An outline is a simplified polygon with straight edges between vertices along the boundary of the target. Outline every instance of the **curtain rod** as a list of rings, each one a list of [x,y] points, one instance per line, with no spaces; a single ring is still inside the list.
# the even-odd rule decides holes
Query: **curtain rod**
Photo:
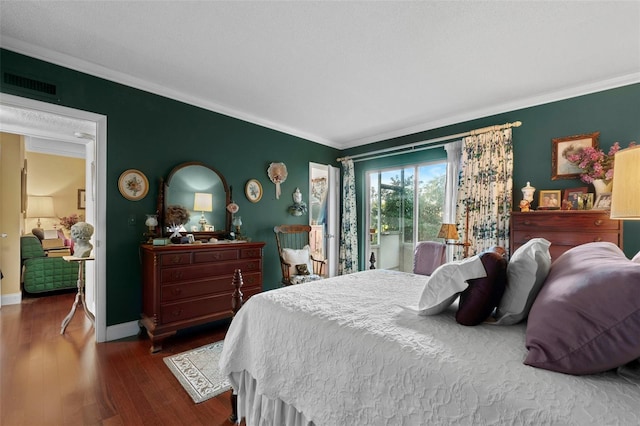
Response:
[[[431,145],[428,147],[423,147],[421,146],[428,144],[466,137],[494,131],[501,130],[513,127],[520,127],[522,124],[521,120],[507,124],[490,126],[461,133],[431,139],[409,144],[358,154],[337,158],[336,161],[342,161],[348,159],[354,159],[363,157],[374,156],[377,154],[387,153],[393,151],[397,151],[406,150],[406,151],[389,154],[375,158],[385,157],[392,155],[402,154],[415,151],[417,147],[422,147],[421,149],[420,150],[443,146],[443,144],[437,145]],[[358,161],[365,161],[362,159]]]

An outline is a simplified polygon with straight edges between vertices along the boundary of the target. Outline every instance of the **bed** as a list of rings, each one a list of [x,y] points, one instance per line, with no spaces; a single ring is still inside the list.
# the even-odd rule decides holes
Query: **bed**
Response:
[[[372,270],[267,292],[252,297],[237,313],[226,336],[219,367],[229,378],[238,400],[238,415],[250,425],[425,425],[460,424],[477,425],[529,424],[533,425],[640,424],[640,378],[636,358],[640,358],[640,264],[624,258],[628,291],[612,286],[630,305],[619,309],[636,309],[626,319],[632,318],[636,333],[624,332],[627,339],[620,350],[628,352],[618,367],[591,374],[573,373],[567,374],[527,365],[536,342],[531,342],[531,321],[502,326],[484,322],[475,326],[462,326],[456,318],[461,305],[454,302],[427,316],[417,314],[418,304],[432,277],[382,270]],[[586,256],[578,250],[567,262],[556,261],[547,276],[557,281],[575,273],[570,265]],[[529,303],[530,317],[534,316],[538,299],[555,295],[548,292],[546,275],[537,278],[536,303]],[[594,254],[602,265],[602,254],[596,250]],[[612,261],[611,270],[621,270]]]

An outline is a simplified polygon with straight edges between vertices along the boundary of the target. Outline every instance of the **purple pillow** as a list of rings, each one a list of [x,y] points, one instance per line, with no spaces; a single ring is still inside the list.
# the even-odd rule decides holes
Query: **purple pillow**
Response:
[[[493,248],[488,251],[481,253],[479,256],[485,269],[487,276],[483,278],[471,279],[467,281],[468,287],[461,293],[460,297],[458,310],[456,314],[456,321],[462,325],[473,326],[480,324],[487,319],[498,305],[505,291],[507,278],[506,273],[507,265],[507,261],[504,256],[504,249],[500,248]]]
[[[640,264],[630,261],[616,245],[605,241],[580,245],[563,253],[552,265],[548,276],[530,311],[526,333],[526,346],[529,351],[524,363],[532,366],[575,375],[598,373],[620,366],[640,357]]]

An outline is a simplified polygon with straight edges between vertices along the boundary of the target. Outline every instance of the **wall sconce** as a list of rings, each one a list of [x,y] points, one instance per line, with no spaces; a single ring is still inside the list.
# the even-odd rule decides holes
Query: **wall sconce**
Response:
[[[610,215],[611,219],[628,220],[640,220],[640,172],[637,167],[640,163],[640,146],[634,146],[617,152],[614,158],[614,171]]]
[[[205,232],[205,225],[208,224],[203,212],[212,212],[212,194],[208,193],[201,193],[195,192],[194,206],[193,211],[201,211],[201,217],[199,221],[200,225],[200,230]]]
[[[41,218],[51,218],[56,217],[54,212],[53,197],[47,196],[28,196],[27,217],[32,218],[37,218],[37,227],[40,228],[41,226]]]

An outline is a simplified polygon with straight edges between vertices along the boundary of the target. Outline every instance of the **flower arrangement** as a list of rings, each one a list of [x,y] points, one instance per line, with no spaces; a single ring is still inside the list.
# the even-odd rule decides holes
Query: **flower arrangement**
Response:
[[[131,191],[134,196],[136,196],[138,192],[142,190],[142,181],[135,176],[133,176],[125,182],[125,185],[128,190]]]
[[[83,240],[89,240],[93,234],[95,228],[91,224],[84,222],[78,222],[71,226],[71,237],[74,241]]]
[[[60,223],[59,224],[64,228],[71,231],[71,227],[75,224],[84,220],[83,216],[74,213],[68,216],[58,218],[60,219]]]
[[[613,177],[614,159],[615,153],[620,150],[620,146],[618,142],[614,142],[607,155],[601,149],[592,147],[587,147],[573,153],[567,155],[566,159],[584,171],[580,175],[581,180],[586,183],[593,183],[594,180],[601,179],[607,182],[611,181]],[[630,142],[629,147],[634,146],[636,142]]]
[[[187,223],[190,219],[190,215],[188,211],[183,207],[179,205],[169,205],[167,208],[165,218],[165,224],[169,226],[179,225],[183,225]]]

